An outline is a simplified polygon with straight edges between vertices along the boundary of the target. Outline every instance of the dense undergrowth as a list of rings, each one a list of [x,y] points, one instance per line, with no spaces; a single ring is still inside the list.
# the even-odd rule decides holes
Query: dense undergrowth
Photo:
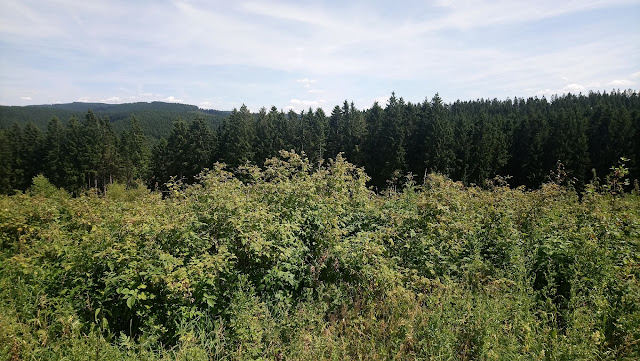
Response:
[[[129,189],[114,183],[103,196],[92,193],[73,198],[38,176],[28,193],[0,197],[0,360],[232,360],[236,359],[313,360],[408,360],[508,360],[639,359],[640,350],[640,195],[619,193],[615,187],[591,185],[580,199],[571,189],[551,182],[537,190],[511,189],[498,182],[485,188],[468,187],[433,174],[419,187],[411,182],[378,196],[367,188],[365,172],[340,159],[320,169],[296,154],[283,152],[281,157],[267,162],[264,171],[249,165],[232,174],[220,166],[201,175],[196,185],[171,184],[165,197],[141,187]]]

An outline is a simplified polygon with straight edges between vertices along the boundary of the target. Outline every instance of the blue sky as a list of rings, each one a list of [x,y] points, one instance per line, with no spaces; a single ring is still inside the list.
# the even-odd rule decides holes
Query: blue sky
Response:
[[[77,101],[119,103],[157,100],[193,104],[205,108],[228,110],[246,103],[253,112],[264,106],[298,110],[321,107],[328,111],[345,100],[354,101],[358,108],[369,108],[376,100],[384,104],[392,91],[410,102],[420,102],[438,92],[446,102],[487,98],[524,97],[618,89],[640,89],[640,0],[520,1],[503,0],[365,1],[296,1],[112,0],[1,0],[0,5],[0,105],[16,105],[62,103]]]

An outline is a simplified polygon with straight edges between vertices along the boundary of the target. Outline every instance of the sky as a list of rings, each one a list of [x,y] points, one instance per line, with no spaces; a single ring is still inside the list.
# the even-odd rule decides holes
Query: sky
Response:
[[[322,107],[326,112],[347,99],[361,109],[370,108],[376,100],[383,106],[392,92],[415,104],[439,94],[444,101],[538,97],[583,92],[640,89],[640,0],[428,0],[418,1],[344,0],[318,1],[296,0],[213,1],[195,0],[1,0],[0,5],[0,105],[20,105],[83,102],[123,103],[157,101],[186,103],[209,109],[230,110],[245,104],[253,111],[273,106],[286,111]]]

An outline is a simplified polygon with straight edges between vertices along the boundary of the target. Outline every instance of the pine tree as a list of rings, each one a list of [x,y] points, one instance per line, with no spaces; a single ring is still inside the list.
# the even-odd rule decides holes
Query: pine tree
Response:
[[[106,191],[106,186],[118,180],[119,176],[119,168],[118,163],[119,157],[117,149],[117,138],[112,128],[109,118],[105,116],[99,120],[99,148],[100,150],[98,172],[98,185],[102,190],[103,192]]]
[[[344,150],[343,137],[341,132],[345,129],[343,124],[344,122],[342,109],[338,106],[335,106],[332,111],[328,121],[327,148],[327,154],[328,158],[335,158],[336,155]]]
[[[371,184],[380,188],[384,187],[388,175],[385,175],[383,166],[385,161],[381,147],[384,141],[383,127],[384,117],[384,111],[378,102],[374,102],[373,106],[366,112],[365,116],[368,132],[368,136],[366,141],[365,162],[364,161],[365,168],[371,178]]]
[[[148,184],[151,189],[162,189],[165,183],[167,183],[172,175],[170,169],[170,165],[172,161],[171,152],[169,148],[167,138],[162,138],[156,142],[152,149],[150,165],[151,165],[151,171],[150,169],[151,176]]]
[[[585,183],[587,175],[587,168],[589,164],[587,125],[587,119],[579,115],[576,109],[565,107],[551,113],[551,119],[552,123],[550,141],[550,149],[551,159],[564,165],[566,171],[568,176],[576,179],[578,187],[581,188]]]
[[[243,104],[239,111],[234,109],[226,122],[224,132],[224,145],[225,147],[223,157],[224,161],[230,166],[235,167],[253,159],[255,154],[253,147],[255,135],[255,130],[253,122],[253,118],[247,107]]]
[[[348,112],[346,111],[347,107],[346,100],[343,106],[343,114],[345,126],[345,130],[341,133],[345,135],[343,140],[345,155],[348,160],[356,164],[362,165],[363,161],[363,156],[362,151],[364,140],[367,132],[366,128],[366,124],[363,113],[355,108],[355,106],[353,102],[348,105]]]
[[[10,164],[11,174],[9,179],[9,183],[12,190],[16,189],[19,190],[24,191],[28,185],[24,183],[25,175],[25,161],[24,157],[25,153],[24,149],[25,143],[23,137],[23,131],[18,123],[14,123],[8,130],[7,135],[9,146],[11,165]]]
[[[311,163],[318,163],[323,160],[324,154],[326,150],[326,134],[328,126],[327,122],[327,118],[324,112],[320,107],[315,112],[310,108],[303,120],[308,131],[306,146],[308,156]]]
[[[169,157],[167,165],[167,171],[170,176],[175,176],[180,180],[184,179],[189,167],[189,163],[188,128],[187,124],[183,119],[179,119],[174,122],[172,131],[167,141],[167,147]]]
[[[453,113],[454,131],[454,150],[456,158],[455,160],[454,169],[451,175],[454,179],[460,180],[466,184],[470,183],[475,164],[472,162],[473,154],[475,127],[469,116],[465,113]]]
[[[67,124],[64,137],[65,141],[63,145],[63,184],[66,189],[73,193],[77,193],[78,191],[86,186],[84,175],[84,170],[82,161],[83,143],[83,137],[81,125],[76,117],[72,117]]]
[[[187,176],[189,183],[193,181],[195,176],[199,174],[204,168],[208,168],[213,164],[212,160],[212,156],[215,148],[214,143],[213,134],[202,118],[197,118],[190,124],[187,135],[187,153],[188,157],[187,172],[186,176]]]
[[[79,148],[78,156],[79,160],[81,173],[83,177],[83,181],[84,187],[89,188],[93,187],[97,188],[99,180],[102,154],[101,135],[101,121],[92,110],[89,110],[85,116],[80,128],[81,132],[80,135],[81,137],[78,144]]]
[[[122,133],[120,144],[121,163],[122,173],[125,181],[128,185],[132,185],[136,180],[147,180],[150,175],[150,164],[151,150],[147,139],[136,116],[132,115],[130,121],[130,125],[129,130]]]
[[[402,175],[406,168],[406,163],[404,144],[404,124],[405,120],[404,115],[404,99],[397,99],[394,92],[392,95],[387,106],[384,110],[383,122],[381,128],[381,142],[380,151],[382,154],[381,175],[387,179],[395,175]]]
[[[48,123],[45,141],[44,170],[44,174],[52,184],[61,187],[65,185],[64,147],[65,143],[65,131],[60,121],[54,116]]]
[[[438,94],[436,94],[432,99],[428,107],[426,143],[426,165],[428,170],[441,172],[445,174],[449,174],[453,168],[455,156],[453,149],[453,127],[449,117],[449,113]]]
[[[12,176],[12,154],[11,143],[9,137],[7,133],[4,129],[0,129],[0,194],[10,194],[13,188],[11,178]]]
[[[274,114],[277,114],[277,109],[272,107],[271,111],[268,114],[266,110],[263,106],[260,110],[257,116],[256,123],[256,140],[255,157],[254,161],[258,164],[260,164],[269,158],[275,156],[277,151],[276,140],[276,126]]]
[[[22,155],[24,171],[22,183],[23,190],[24,189],[28,188],[31,184],[33,178],[44,171],[43,167],[44,149],[44,138],[40,130],[32,123],[28,123],[23,132],[23,140]]]

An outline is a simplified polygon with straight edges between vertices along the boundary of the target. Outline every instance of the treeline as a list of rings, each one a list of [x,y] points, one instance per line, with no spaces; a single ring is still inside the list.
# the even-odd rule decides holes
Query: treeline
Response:
[[[89,108],[99,117],[108,117],[115,132],[120,133],[128,129],[130,117],[134,114],[146,136],[156,139],[168,136],[172,128],[172,124],[177,118],[189,119],[200,117],[211,127],[218,128],[221,122],[231,111],[224,111],[201,109],[193,105],[159,102],[143,102],[119,104],[91,103],[73,102],[75,103],[25,106],[0,106],[0,128],[10,128],[14,123],[23,124],[32,123],[43,132],[47,131],[47,126],[52,117],[57,117],[64,125],[74,116],[79,119],[84,117]]]
[[[380,190],[393,182],[401,182],[409,172],[419,180],[428,172],[438,172],[468,184],[479,184],[498,175],[511,177],[510,185],[536,188],[548,180],[551,172],[560,170],[562,177],[580,188],[593,178],[592,169],[598,177],[609,173],[609,168],[626,156],[632,179],[638,178],[638,161],[640,154],[640,96],[634,91],[594,93],[546,98],[462,101],[446,104],[437,94],[431,99],[415,104],[392,95],[385,107],[375,102],[370,109],[360,110],[346,101],[327,114],[321,109],[286,113],[274,107],[253,114],[244,106],[231,112],[219,128],[212,127],[200,117],[190,121],[175,120],[169,136],[151,144],[136,118],[132,117],[128,128],[116,135],[108,118],[98,116],[90,110],[82,120],[72,119],[64,126],[55,118],[50,121],[45,135],[31,123],[22,128],[17,124],[0,131],[0,191],[26,190],[35,175],[42,173],[55,185],[74,192],[90,187],[102,188],[115,181],[131,184],[140,180],[153,187],[164,184],[173,176],[190,183],[203,168],[211,168],[215,162],[223,162],[233,167],[248,163],[260,164],[283,149],[304,152],[315,165],[341,153],[351,162],[364,167],[371,179],[370,184]]]

